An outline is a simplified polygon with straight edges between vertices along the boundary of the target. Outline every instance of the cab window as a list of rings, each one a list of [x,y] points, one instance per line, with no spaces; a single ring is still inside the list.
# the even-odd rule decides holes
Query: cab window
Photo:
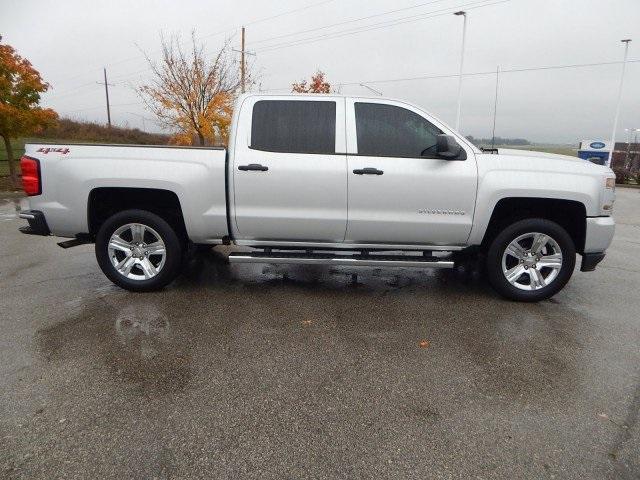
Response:
[[[328,154],[335,154],[336,129],[336,103],[331,101],[273,100],[263,100],[255,103],[253,108],[251,134],[251,148],[266,151],[290,153]]]
[[[370,156],[406,157],[435,156],[437,136],[443,132],[419,115],[405,108],[386,104],[355,102],[355,107],[357,146],[358,154]]]

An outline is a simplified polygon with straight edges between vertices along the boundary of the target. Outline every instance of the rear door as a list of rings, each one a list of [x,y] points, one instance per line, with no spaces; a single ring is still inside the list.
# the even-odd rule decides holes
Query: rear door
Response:
[[[372,99],[347,99],[348,185],[349,216],[346,241],[356,243],[410,244],[452,246],[466,244],[472,224],[477,186],[477,168],[473,151],[468,145],[461,143],[467,155],[466,161],[443,160],[435,155],[436,136],[441,133],[452,134],[446,127],[413,106],[400,102]]]
[[[344,120],[345,99],[338,97],[269,97],[247,97],[241,106],[233,153],[233,182],[235,237],[240,240],[319,242],[340,242],[344,240],[347,218],[347,169]]]

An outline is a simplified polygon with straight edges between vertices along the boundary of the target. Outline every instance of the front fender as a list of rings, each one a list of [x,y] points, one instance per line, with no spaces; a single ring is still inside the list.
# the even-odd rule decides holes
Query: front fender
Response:
[[[475,211],[474,222],[468,241],[469,245],[479,245],[482,241],[497,203],[501,200],[509,198],[532,198],[566,200],[578,202],[584,205],[587,216],[597,216],[599,209],[597,203],[601,187],[600,182],[593,176],[570,173],[552,172],[537,172],[517,170],[494,170],[486,173],[479,179],[478,192]]]

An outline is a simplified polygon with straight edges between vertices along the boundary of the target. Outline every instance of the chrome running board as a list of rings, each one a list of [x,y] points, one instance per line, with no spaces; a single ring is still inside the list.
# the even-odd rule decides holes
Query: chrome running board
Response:
[[[322,253],[280,252],[232,252],[229,256],[229,263],[258,263],[291,264],[325,265],[342,266],[397,267],[426,268],[454,268],[454,261],[431,256],[403,255],[365,255],[361,254],[351,255],[326,254]]]

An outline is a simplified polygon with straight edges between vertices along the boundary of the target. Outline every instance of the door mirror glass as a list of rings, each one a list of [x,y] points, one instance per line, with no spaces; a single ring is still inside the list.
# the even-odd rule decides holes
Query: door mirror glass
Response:
[[[437,135],[436,153],[438,157],[449,160],[463,160],[467,158],[465,152],[462,148],[456,141],[453,136],[444,134]]]

